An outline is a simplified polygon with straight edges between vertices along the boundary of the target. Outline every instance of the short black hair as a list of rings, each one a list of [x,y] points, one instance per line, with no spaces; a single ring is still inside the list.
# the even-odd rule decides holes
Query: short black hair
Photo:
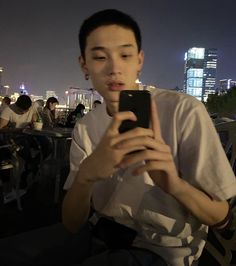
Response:
[[[142,38],[141,37],[141,32],[139,27],[136,21],[130,16],[118,10],[114,9],[105,9],[107,10],[102,10],[95,13],[86,19],[81,26],[79,33],[79,42],[81,54],[84,59],[85,59],[85,51],[87,38],[90,33],[97,28],[101,26],[116,25],[118,25],[132,30],[135,36],[136,41],[139,53],[141,49]]]
[[[46,103],[45,107],[49,108],[51,102],[52,104],[55,103],[59,104],[59,102],[57,98],[55,97],[49,97],[46,102]]]
[[[15,103],[17,107],[18,107],[22,110],[26,111],[27,110],[31,107],[32,103],[31,98],[27,95],[20,95]]]
[[[92,103],[95,104],[101,104],[101,101],[100,100],[96,100]]]
[[[2,103],[3,102],[8,105],[10,105],[11,101],[11,98],[7,96],[6,96],[2,99]]]
[[[80,112],[85,109],[85,106],[83,104],[79,103],[76,107],[75,111],[78,112]]]

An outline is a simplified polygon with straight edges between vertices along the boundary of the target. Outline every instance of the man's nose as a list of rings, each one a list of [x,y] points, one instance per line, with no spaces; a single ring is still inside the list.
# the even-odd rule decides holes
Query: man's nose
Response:
[[[109,61],[109,70],[108,70],[110,75],[114,75],[122,73],[121,72],[121,65],[120,61],[115,58],[111,58]]]

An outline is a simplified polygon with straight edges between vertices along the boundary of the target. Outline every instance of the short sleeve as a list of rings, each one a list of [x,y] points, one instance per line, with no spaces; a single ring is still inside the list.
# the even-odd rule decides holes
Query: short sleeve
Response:
[[[91,141],[87,133],[86,128],[85,126],[78,123],[77,123],[74,128],[72,135],[72,141],[70,149],[70,171],[66,181],[63,188],[67,191],[71,186],[79,170],[79,167],[82,162],[87,156],[91,154],[92,151],[91,146]]]
[[[226,200],[236,195],[236,181],[235,176],[224,151],[217,132],[211,119],[206,110],[204,105],[200,103],[192,108],[182,119],[181,123],[181,133],[179,147],[179,160],[181,176],[194,186],[199,188],[209,194],[213,199],[220,200]]]
[[[5,107],[0,115],[0,119],[1,118],[5,120],[10,121],[10,117],[11,111],[9,107],[7,107],[9,106]]]

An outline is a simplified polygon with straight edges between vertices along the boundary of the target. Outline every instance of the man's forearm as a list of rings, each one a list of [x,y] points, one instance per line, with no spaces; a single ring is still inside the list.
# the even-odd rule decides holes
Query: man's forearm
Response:
[[[2,118],[0,118],[0,129],[1,129],[7,126],[9,121]]]
[[[79,178],[76,178],[72,186],[68,191],[63,201],[62,210],[62,221],[66,228],[70,231],[74,233],[76,233],[83,224],[87,221],[90,211],[90,204],[93,184],[88,183],[84,183],[78,182]]]
[[[203,192],[199,190],[183,180],[182,179],[179,188],[174,192],[173,196],[193,214],[200,221],[204,224],[212,226],[222,221],[227,215],[229,207],[227,201],[217,201],[213,200],[207,195]]]

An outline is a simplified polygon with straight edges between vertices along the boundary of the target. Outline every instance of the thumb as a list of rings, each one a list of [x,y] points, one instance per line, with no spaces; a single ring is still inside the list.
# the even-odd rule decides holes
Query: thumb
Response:
[[[152,127],[154,134],[154,138],[162,142],[163,142],[163,140],[161,132],[160,122],[158,114],[158,110],[156,104],[156,103],[152,97],[151,102],[151,119]]]

